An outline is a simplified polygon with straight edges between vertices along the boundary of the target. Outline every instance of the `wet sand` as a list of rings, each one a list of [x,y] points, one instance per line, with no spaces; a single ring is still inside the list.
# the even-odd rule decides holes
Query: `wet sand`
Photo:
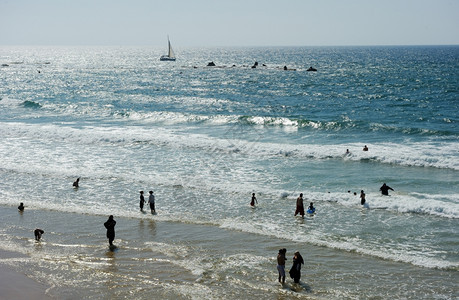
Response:
[[[13,270],[1,263],[2,261],[14,258],[20,258],[25,256],[23,254],[0,250],[0,300],[30,299],[39,300],[52,299],[52,297],[47,294],[47,287],[37,282],[23,274],[17,272]]]

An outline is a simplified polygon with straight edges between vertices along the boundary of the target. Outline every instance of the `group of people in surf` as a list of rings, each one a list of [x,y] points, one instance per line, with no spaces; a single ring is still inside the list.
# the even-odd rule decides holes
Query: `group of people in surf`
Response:
[[[150,205],[151,214],[156,214],[155,205],[155,197],[153,193],[153,191],[149,191],[149,196],[148,201],[149,207]],[[142,191],[140,191],[140,201],[139,205],[140,207],[140,211],[144,212],[143,211],[144,204],[146,203],[144,196],[144,192]]]
[[[109,241],[109,244],[112,248],[113,242],[115,238],[115,228],[116,222],[114,219],[113,215],[110,215],[108,220],[103,224],[107,230],[106,235]],[[149,191],[149,195],[148,202],[152,214],[156,214],[155,205],[155,197],[153,191]],[[41,237],[44,232],[42,229],[38,228],[34,230],[35,241],[40,241]],[[144,204],[146,203],[144,196],[143,197],[144,192],[140,190],[140,210],[143,211]],[[73,187],[78,190],[80,178],[77,178],[73,183]],[[25,207],[22,201],[18,207],[19,212],[23,214]]]
[[[44,234],[44,231],[42,229],[38,228],[37,227],[34,231],[34,236],[36,241],[40,241],[42,234]],[[25,207],[23,202],[20,202],[20,205],[18,206],[18,210],[21,215],[24,211]]]
[[[305,263],[301,255],[297,250],[294,254],[293,259],[292,258],[293,263],[291,268],[289,272],[290,277],[294,280],[295,283],[299,283],[301,276],[301,265]],[[279,283],[280,283],[284,284],[286,275],[285,274],[286,255],[287,250],[284,248],[279,250],[277,257],[277,265],[278,275],[279,273],[278,279]]]

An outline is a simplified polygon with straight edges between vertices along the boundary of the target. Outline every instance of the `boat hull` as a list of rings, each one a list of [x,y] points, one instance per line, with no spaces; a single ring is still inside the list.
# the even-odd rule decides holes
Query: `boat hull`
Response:
[[[175,61],[176,59],[177,58],[173,58],[166,56],[161,56],[160,59],[160,61]]]

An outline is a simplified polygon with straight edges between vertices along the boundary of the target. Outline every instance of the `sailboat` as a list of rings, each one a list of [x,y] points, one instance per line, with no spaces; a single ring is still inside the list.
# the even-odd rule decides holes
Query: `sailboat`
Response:
[[[169,38],[168,36],[168,53],[167,55],[163,55],[160,57],[160,61],[175,61],[176,59],[173,51],[171,45]]]

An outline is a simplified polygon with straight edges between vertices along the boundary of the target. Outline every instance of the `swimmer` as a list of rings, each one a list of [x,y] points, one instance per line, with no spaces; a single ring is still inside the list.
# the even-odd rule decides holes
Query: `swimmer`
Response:
[[[368,151],[369,150],[366,144],[363,149],[363,151]]]
[[[23,212],[25,207],[24,206],[22,202],[21,202],[19,206],[18,205],[18,210],[22,212]]]
[[[38,229],[38,228],[34,230],[35,240],[38,241],[41,239],[42,234],[44,234],[44,231],[42,229]]]
[[[79,182],[80,178],[77,178],[75,182],[73,182],[73,186],[74,188],[78,188],[79,186]]]
[[[257,200],[255,196],[255,193],[252,193],[252,196],[250,205],[253,207],[255,206],[255,203],[258,204]]]
[[[363,190],[362,189],[360,195],[361,201],[361,205],[364,205],[366,201],[365,196],[365,194]]]
[[[385,196],[389,195],[388,192],[388,190],[390,190],[394,191],[391,187],[387,186],[385,182],[381,187],[380,190],[382,194],[383,195],[387,195]]]

